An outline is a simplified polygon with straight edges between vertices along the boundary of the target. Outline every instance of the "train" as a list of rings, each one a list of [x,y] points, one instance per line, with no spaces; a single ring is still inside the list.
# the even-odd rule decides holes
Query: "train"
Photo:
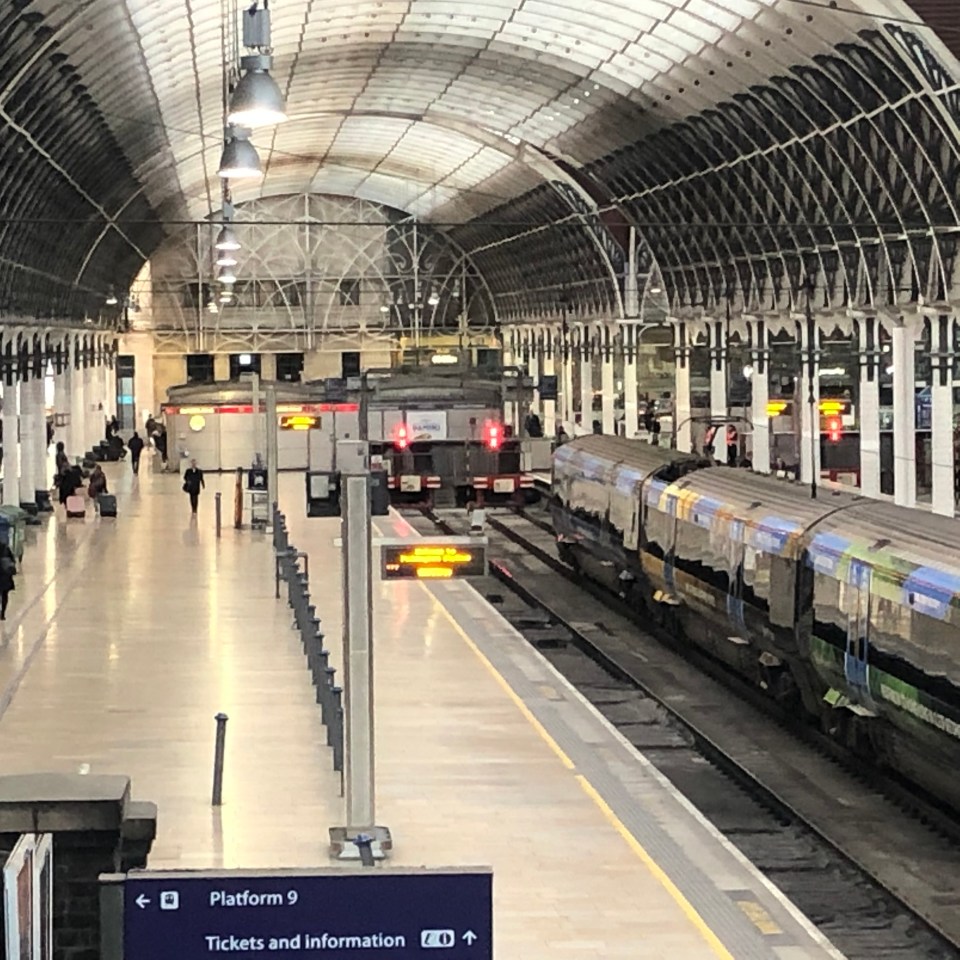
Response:
[[[561,446],[554,453],[550,509],[560,558],[653,618],[678,644],[694,644],[782,704],[881,766],[914,783],[936,800],[960,812],[960,567],[960,521],[823,487],[814,498],[809,487],[631,440],[588,435]]]

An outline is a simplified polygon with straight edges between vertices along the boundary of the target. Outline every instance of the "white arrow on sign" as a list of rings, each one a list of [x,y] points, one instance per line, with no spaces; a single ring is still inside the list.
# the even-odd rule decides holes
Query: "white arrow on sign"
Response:
[[[463,934],[462,939],[467,942],[468,945],[472,945],[478,937],[472,930],[468,930]]]
[[[145,909],[147,905],[152,901],[143,894],[138,896],[135,902],[140,909]]]

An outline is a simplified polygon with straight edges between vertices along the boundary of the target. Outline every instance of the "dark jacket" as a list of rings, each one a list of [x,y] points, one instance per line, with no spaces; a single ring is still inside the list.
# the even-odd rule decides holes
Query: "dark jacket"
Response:
[[[185,492],[199,494],[201,487],[205,487],[205,483],[203,473],[201,469],[191,467],[186,470],[183,475],[183,488]]]
[[[144,447],[144,441],[140,436],[135,434],[129,441],[127,445],[133,460],[138,460]]]
[[[105,474],[101,471],[91,474],[88,484],[88,491],[90,499],[94,499],[102,494],[107,493],[107,480]]]
[[[14,574],[16,563],[14,555],[9,547],[6,543],[0,542],[0,592],[6,593],[15,589]]]
[[[83,480],[82,473],[79,467],[74,466],[67,469],[59,478],[59,497],[61,503],[65,503],[68,498],[76,493],[83,486]]]

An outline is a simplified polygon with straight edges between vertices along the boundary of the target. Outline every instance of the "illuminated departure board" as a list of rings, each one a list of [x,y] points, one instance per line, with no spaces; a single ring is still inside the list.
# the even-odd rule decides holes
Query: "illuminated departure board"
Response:
[[[483,576],[487,574],[486,549],[484,542],[471,542],[456,537],[449,540],[423,541],[381,546],[381,560],[382,578],[386,580],[401,579],[439,580]]]

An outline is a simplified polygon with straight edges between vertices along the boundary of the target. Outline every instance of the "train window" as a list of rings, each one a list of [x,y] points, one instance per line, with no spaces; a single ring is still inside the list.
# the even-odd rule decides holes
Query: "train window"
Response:
[[[744,602],[761,610],[768,611],[770,607],[771,567],[771,557],[749,546],[745,546],[743,557],[743,598]]]
[[[814,634],[834,646],[842,649],[846,647],[848,627],[848,617],[842,610],[840,591],[842,584],[837,579],[815,571],[814,576]]]
[[[191,383],[204,382],[213,382],[215,378],[214,369],[214,357],[209,354],[188,354],[186,358],[186,373],[187,381]]]
[[[302,374],[304,367],[304,357],[303,353],[281,353],[276,356],[277,378],[278,381],[294,382],[301,382]]]
[[[677,542],[675,550],[675,566],[688,574],[724,593],[729,590],[730,578],[726,569],[726,561],[717,557],[711,547],[709,531],[685,520],[677,523]]]

